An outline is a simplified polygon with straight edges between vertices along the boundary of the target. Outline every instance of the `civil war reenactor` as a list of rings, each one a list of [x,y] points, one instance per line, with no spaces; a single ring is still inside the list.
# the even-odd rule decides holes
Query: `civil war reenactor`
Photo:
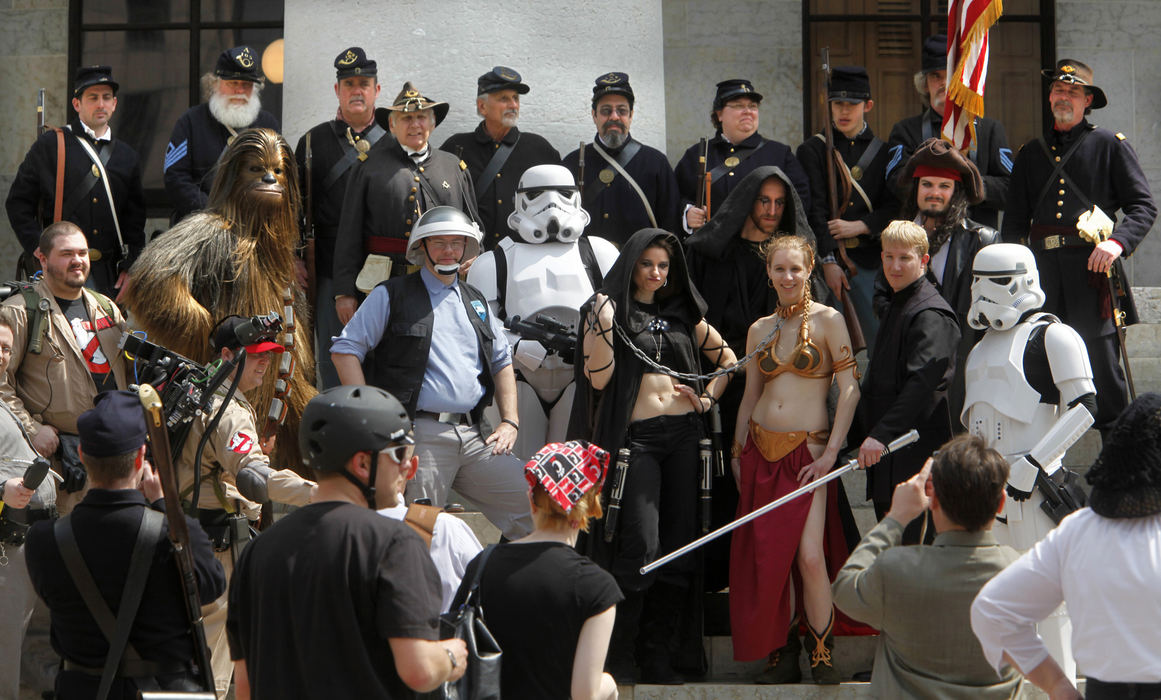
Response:
[[[45,227],[57,221],[71,221],[79,227],[88,241],[90,269],[87,285],[109,296],[115,296],[122,286],[128,269],[144,247],[146,214],[139,157],[135,150],[122,140],[114,139],[109,122],[116,109],[119,84],[114,80],[109,66],[85,66],[78,69],[74,81],[72,106],[78,117],[64,127],[47,131],[39,136],[19,167],[6,201],[8,219],[27,256],[32,257]]]
[[[716,133],[706,144],[697,143],[687,149],[674,170],[683,202],[681,223],[686,231],[692,233],[705,223],[708,208],[711,216],[716,207],[724,203],[727,197],[746,175],[761,166],[775,166],[781,169],[790,180],[804,205],[809,206],[812,194],[806,173],[788,145],[762,136],[758,133],[760,104],[764,96],[755,91],[748,79],[730,79],[718,83],[710,114],[710,120]],[[707,173],[712,181],[707,206],[697,207],[700,190],[704,191]],[[707,156],[703,167],[700,161],[701,156]]]
[[[127,387],[127,369],[123,354],[117,348],[126,323],[118,307],[106,296],[84,287],[89,273],[89,246],[82,231],[73,223],[64,221],[51,224],[41,235],[36,255],[44,274],[40,280],[8,298],[0,308],[0,314],[10,322],[13,331],[12,354],[0,392],[0,397],[21,421],[39,455],[54,460],[55,470],[63,477],[58,496],[58,508],[65,514],[83,495],[87,474],[77,455],[77,417],[91,407],[98,393]]]
[[[874,106],[868,74],[862,66],[837,66],[832,71],[827,97],[835,154],[836,179],[849,185],[850,196],[833,204],[828,196],[827,153],[826,137],[819,132],[798,147],[796,154],[810,181],[809,218],[817,239],[818,251],[827,285],[838,298],[847,288],[868,346],[872,348],[879,323],[872,307],[876,274],[881,268],[879,234],[898,212],[898,202],[885,179],[889,151],[864,120]],[[837,248],[841,245],[854,270],[844,269],[845,261]],[[840,212],[835,217],[832,206]]]
[[[508,218],[514,211],[518,180],[526,170],[536,165],[560,163],[560,154],[543,136],[520,130],[516,125],[519,117],[521,97],[531,90],[514,69],[497,65],[491,71],[480,76],[477,82],[476,112],[483,118],[475,131],[456,134],[448,138],[439,149],[455,155],[466,163],[475,186],[479,214],[484,235],[484,250],[490,250],[509,233]]]
[[[630,128],[634,114],[635,96],[626,73],[610,72],[597,78],[593,89],[592,116],[598,132],[591,143],[566,155],[562,163],[577,176],[582,191],[582,206],[592,218],[585,234],[602,237],[620,246],[634,233],[643,228],[659,228],[673,232],[678,222],[680,198],[673,170],[663,153],[632,138]]]
[[[333,266],[335,245],[347,184],[354,169],[369,158],[370,148],[388,133],[388,110],[374,107],[382,87],[377,81],[377,62],[368,59],[363,48],[352,46],[338,55],[334,62],[336,73],[335,93],[339,103],[339,113],[335,119],[318,124],[300,138],[295,150],[302,185],[308,238],[313,237],[313,270],[307,269],[313,277],[316,293],[313,322],[316,339],[321,350],[317,360],[322,388],[328,388],[340,384],[326,349],[342,329],[334,304]]]
[[[479,221],[474,188],[465,162],[449,153],[430,147],[430,133],[447,117],[448,103],[434,101],[421,94],[410,81],[406,83],[388,108],[391,137],[382,139],[368,151],[368,160],[351,174],[347,186],[335,246],[333,272],[334,300],[339,322],[345,325],[353,315],[361,297],[381,281],[408,274],[407,248],[412,227],[424,212],[438,206],[451,206],[464,212],[473,220]]]
[[[50,609],[52,644],[63,660],[56,679],[55,698],[97,698],[106,664],[112,664],[109,698],[139,697],[138,690],[201,691],[185,596],[164,509],[160,479],[145,457],[146,421],[137,393],[115,390],[99,396],[95,406],[76,418],[82,459],[94,486],[72,513],[56,522],[38,522],[31,528],[25,548],[28,571],[37,593]],[[184,515],[188,535],[186,545],[193,561],[193,577],[200,601],[209,602],[226,591],[226,579],[205,533],[194,519]],[[112,641],[123,624],[127,629],[121,654],[113,651]]]
[[[165,188],[173,210],[171,223],[175,223],[190,213],[206,207],[218,160],[228,143],[241,131],[248,128],[268,128],[280,132],[280,124],[272,114],[261,109],[260,93],[265,83],[259,64],[259,54],[249,46],[243,45],[225,50],[218,58],[212,75],[202,79],[209,84],[210,95],[208,101],[188,109],[176,122],[166,149],[163,171]]]
[[[924,102],[924,110],[922,114],[906,118],[895,124],[888,139],[890,158],[886,174],[890,179],[899,167],[906,163],[916,148],[929,139],[940,136],[946,96],[947,70],[947,37],[943,34],[928,37],[923,43],[921,68],[913,77],[915,87]],[[976,137],[968,153],[984,180],[985,200],[969,210],[969,217],[976,222],[997,228],[999,221],[999,210],[1004,209],[1008,196],[1009,178],[1013,165],[1012,152],[1007,143],[1005,130],[1000,122],[986,117],[980,117],[975,120]],[[888,184],[894,188],[897,181],[889,180]],[[897,193],[902,199],[902,191]]]
[[[1097,391],[1096,427],[1107,428],[1128,403],[1125,375],[1118,361],[1118,337],[1112,316],[1120,310],[1126,311],[1125,324],[1137,322],[1131,292],[1118,259],[1131,255],[1150,230],[1157,216],[1157,208],[1136,154],[1123,135],[1096,126],[1085,119],[1090,110],[1107,106],[1105,93],[1094,84],[1092,68],[1082,62],[1062,58],[1054,69],[1042,71],[1051,80],[1048,96],[1054,122],[1051,131],[1025,145],[1017,156],[1001,236],[1005,242],[1022,242],[1033,250],[1046,300],[1043,308],[1074,328],[1085,341]],[[1095,245],[1078,235],[1078,221],[1095,207],[1109,220],[1104,228],[1107,239]],[[1109,282],[1109,271],[1120,286],[1114,299]],[[1120,222],[1113,218],[1121,210]]]
[[[206,411],[193,420],[180,452],[173,455],[180,494],[189,496],[187,510],[193,511],[209,537],[228,580],[241,553],[250,540],[250,523],[259,519],[262,505],[267,501],[302,507],[310,502],[315,484],[289,469],[276,469],[269,463],[275,437],[264,441],[260,438],[255,411],[244,395],[260,387],[274,355],[281,355],[286,349],[272,340],[246,345],[242,363],[233,371],[241,375],[229,403],[222,407],[230,379],[226,380]],[[226,634],[227,596],[223,595],[201,607],[216,689],[223,698],[229,688],[234,666],[230,657]],[[217,324],[211,336],[211,348],[222,362],[231,362],[242,348],[237,329],[251,320],[232,314]],[[200,454],[201,462],[195,467],[195,460]]]

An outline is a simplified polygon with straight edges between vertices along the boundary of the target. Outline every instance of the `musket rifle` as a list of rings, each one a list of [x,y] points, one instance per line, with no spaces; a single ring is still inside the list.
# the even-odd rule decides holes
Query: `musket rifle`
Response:
[[[712,182],[712,176],[708,169],[708,153],[709,147],[707,138],[701,137],[699,145],[700,152],[699,159],[699,172],[696,207],[704,209],[706,221],[708,222],[710,214],[710,205]]]
[[[187,616],[191,623],[191,631],[195,657],[203,690],[214,691],[215,687],[203,622],[188,527],[181,505],[176,472],[170,453],[168,435],[160,397],[152,385],[146,383],[139,386],[138,395],[146,415],[146,423],[154,464],[160,478],[164,497],[169,539],[173,547],[182,585]]]
[[[48,130],[45,121],[44,108],[45,110],[45,89],[41,87],[38,91],[37,102],[37,124],[36,133],[38,137]]]
[[[585,172],[585,152],[586,144],[582,139],[579,143],[578,154],[578,179],[577,183],[578,191],[583,201],[584,188],[585,184],[584,178]]]
[[[821,51],[821,61],[824,78],[821,100],[823,123],[822,133],[824,134],[828,213],[831,220],[840,218],[849,200],[851,185],[845,168],[837,167],[839,156],[834,147],[833,129],[828,98],[831,78],[831,68],[829,60],[829,47],[823,47]],[[844,319],[852,345],[853,354],[866,348],[866,342],[855,307],[848,291],[844,287],[839,294]],[[848,278],[852,278],[858,274],[858,270],[847,254],[848,240],[840,240],[837,249],[843,271]],[[857,240],[851,238],[849,242],[857,245]],[[843,182],[839,183],[840,171]],[[839,188],[840,183],[842,187],[841,196]]]
[[[1136,399],[1135,387],[1126,344],[1126,312],[1121,305],[1129,299],[1129,291],[1123,276],[1123,269],[1115,261],[1106,272],[1108,288],[1110,313],[1115,327],[1119,354],[1125,371],[1127,385],[1131,401]],[[1081,237],[1093,243],[1094,247],[1108,239],[1112,231],[1114,221],[1095,204],[1092,210],[1081,213],[1077,223],[1077,228]]]

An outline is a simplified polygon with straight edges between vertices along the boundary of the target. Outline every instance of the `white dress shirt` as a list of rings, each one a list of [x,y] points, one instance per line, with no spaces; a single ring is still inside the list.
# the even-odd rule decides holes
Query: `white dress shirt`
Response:
[[[1069,516],[1043,540],[985,585],[972,605],[971,624],[989,662],[998,670],[1005,664],[1001,655],[1005,652],[1027,673],[1046,659],[1048,652],[1035,630],[1035,624],[1065,602],[1072,622],[1072,650],[1080,674],[1107,682],[1161,683],[1161,514],[1141,518],[1105,519],[1087,507]]]
[[[442,611],[448,610],[458,589],[467,565],[483,548],[468,524],[451,514],[440,513],[436,519],[429,553],[441,580]],[[402,521],[406,514],[407,508],[400,495],[397,506],[379,510],[379,514]]]

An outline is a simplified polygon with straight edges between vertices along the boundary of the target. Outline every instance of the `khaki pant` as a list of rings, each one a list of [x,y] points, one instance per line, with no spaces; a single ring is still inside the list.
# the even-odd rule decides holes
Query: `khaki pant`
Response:
[[[224,698],[229,689],[233,671],[233,662],[230,657],[226,631],[228,588],[218,599],[201,607],[206,640],[211,654],[211,663],[216,691],[219,698]],[[215,556],[222,565],[229,583],[234,567],[232,549],[221,552],[216,552]]]

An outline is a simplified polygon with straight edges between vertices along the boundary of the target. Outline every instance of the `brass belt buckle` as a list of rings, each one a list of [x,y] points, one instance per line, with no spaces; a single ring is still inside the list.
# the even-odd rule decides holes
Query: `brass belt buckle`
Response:
[[[90,261],[100,261],[102,257],[102,253],[99,249],[91,248],[89,251],[89,255]]]
[[[1059,235],[1052,235],[1044,238],[1044,250],[1053,250],[1061,247],[1063,240],[1063,236]]]

